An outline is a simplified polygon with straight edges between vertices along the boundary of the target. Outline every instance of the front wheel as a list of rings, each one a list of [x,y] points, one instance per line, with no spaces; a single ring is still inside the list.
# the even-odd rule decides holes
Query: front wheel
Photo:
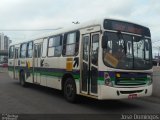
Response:
[[[64,84],[64,95],[67,101],[72,102],[72,103],[76,101],[76,86],[74,80],[71,78],[67,78]]]

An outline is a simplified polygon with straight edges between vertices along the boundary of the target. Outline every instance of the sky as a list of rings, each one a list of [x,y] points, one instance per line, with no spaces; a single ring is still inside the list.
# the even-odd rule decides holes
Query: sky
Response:
[[[0,33],[4,33],[5,35],[9,36],[13,43],[18,41],[22,41],[33,36],[40,34],[43,32],[49,32],[47,31],[39,31],[35,32],[31,31],[3,31],[9,29],[54,29],[67,26],[73,25],[72,21],[78,21],[81,23],[91,20],[104,17],[125,20],[141,24],[150,28],[152,37],[152,41],[160,40],[160,0],[0,0]],[[160,42],[153,42],[153,49],[158,49]]]

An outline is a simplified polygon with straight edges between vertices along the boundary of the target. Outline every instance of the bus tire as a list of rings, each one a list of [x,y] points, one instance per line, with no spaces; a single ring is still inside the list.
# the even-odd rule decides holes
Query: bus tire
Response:
[[[76,102],[76,96],[77,98],[76,91],[76,86],[74,80],[71,78],[67,78],[64,84],[64,90],[63,88],[64,96],[66,99],[68,101],[73,103]]]
[[[25,81],[25,76],[24,72],[21,72],[20,75],[20,85],[24,87],[28,86],[27,85],[27,83]]]

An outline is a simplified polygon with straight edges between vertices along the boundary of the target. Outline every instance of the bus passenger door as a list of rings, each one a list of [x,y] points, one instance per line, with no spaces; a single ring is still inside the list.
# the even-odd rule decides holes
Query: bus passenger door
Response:
[[[89,53],[90,51],[90,34],[85,34],[87,35],[83,35],[82,38],[82,53],[83,51],[82,56],[82,62],[81,77],[81,89],[82,93],[88,94],[89,90],[90,75],[90,69],[89,71],[90,65],[89,63],[90,59]]]
[[[14,65],[14,79],[19,79],[19,65],[18,60],[19,62],[18,58],[19,48],[15,48],[15,52],[14,50],[15,54]]]
[[[100,34],[99,32],[97,33],[92,33],[91,35],[91,39],[90,54],[90,94],[93,95],[97,95],[98,89],[98,61],[99,45],[99,38]]]
[[[33,69],[34,73],[33,71],[34,75],[34,83],[39,84],[40,84],[40,68],[41,54],[41,44],[35,44],[34,47],[34,68]]]
[[[93,34],[89,34],[83,35],[82,40],[82,59],[83,63],[82,61],[81,78],[81,92],[85,94],[88,94],[97,96],[98,82],[98,59],[99,43],[99,33],[91,33]]]
[[[9,70],[8,68],[9,76],[12,78],[14,78],[14,51],[15,47],[14,46],[10,46],[9,49],[9,55],[8,64]],[[4,70],[0,68],[0,73],[1,71],[2,70]]]

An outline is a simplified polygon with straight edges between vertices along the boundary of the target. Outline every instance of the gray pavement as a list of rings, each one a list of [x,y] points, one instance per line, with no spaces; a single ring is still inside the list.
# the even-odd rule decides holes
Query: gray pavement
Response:
[[[149,97],[138,98],[141,100],[150,102],[160,104],[160,98],[158,97],[153,96],[149,96]]]
[[[153,69],[153,96],[158,97],[160,98],[160,66],[156,67],[158,66],[154,66]]]

